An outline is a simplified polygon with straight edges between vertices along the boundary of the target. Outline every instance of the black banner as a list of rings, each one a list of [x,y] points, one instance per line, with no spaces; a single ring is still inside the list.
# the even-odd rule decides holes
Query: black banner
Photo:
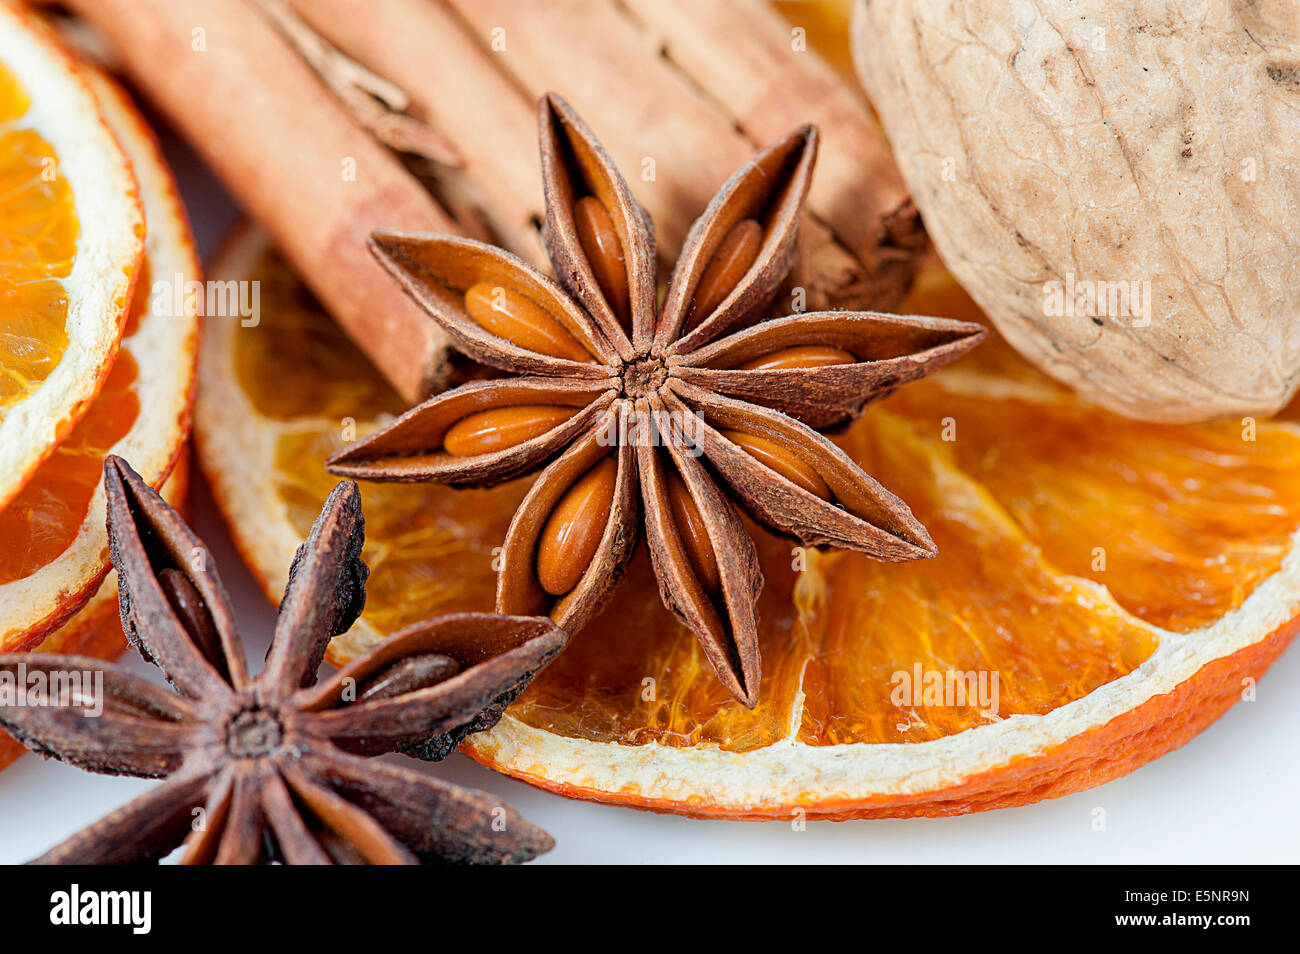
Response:
[[[507,921],[510,932],[489,943],[510,945],[510,937],[564,922],[564,933],[581,932],[584,922],[605,923],[619,910],[646,929],[649,915],[664,946],[689,935],[699,943],[698,897],[688,901],[687,883],[699,886],[698,874],[685,871],[649,878],[639,872],[633,885],[611,892],[609,874],[596,885],[569,887],[558,882],[589,877],[590,872],[563,872],[536,864],[514,873],[439,869],[398,872],[286,871],[266,868],[222,871],[174,868],[12,869],[4,892],[6,927],[14,940],[33,934],[79,940],[93,935],[129,945],[154,940],[253,940],[272,943],[314,938],[339,943],[352,936],[376,944],[386,931],[431,921],[456,921],[461,932]],[[750,911],[764,921],[788,916],[795,924],[820,917],[844,925],[846,908],[863,919],[860,934],[865,939],[884,926],[907,930],[942,924],[948,937],[974,939],[984,930],[1004,937],[1041,929],[1069,937],[1122,936],[1180,939],[1194,932],[1231,945],[1262,925],[1277,931],[1288,922],[1281,909],[1291,896],[1292,872],[1267,868],[941,868],[909,869],[892,866],[873,871],[826,870],[813,875],[817,889],[791,890],[802,876],[796,871],[732,871],[723,882],[740,890],[709,889],[709,902],[731,912],[718,917],[719,931],[734,932]]]

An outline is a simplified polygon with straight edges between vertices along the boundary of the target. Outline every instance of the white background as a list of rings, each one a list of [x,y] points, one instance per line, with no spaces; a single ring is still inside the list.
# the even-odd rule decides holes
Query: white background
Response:
[[[1256,702],[1240,704],[1185,747],[1121,779],[1086,792],[1025,807],[952,818],[808,823],[803,831],[786,822],[704,822],[564,799],[496,774],[459,755],[426,768],[444,779],[498,794],[556,838],[557,848],[539,863],[846,862],[931,863],[1058,862],[1071,863],[1168,862],[1300,862],[1300,705],[1293,687],[1300,685],[1300,649],[1291,649],[1259,684]],[[28,755],[0,775],[0,863],[26,861],[156,783],[98,776]],[[265,652],[274,613],[236,554],[197,470],[193,517],[196,530],[210,546],[242,620],[250,662],[256,667]],[[233,206],[191,157],[169,144],[205,259],[236,214]],[[132,653],[123,662],[132,670],[158,677]]]

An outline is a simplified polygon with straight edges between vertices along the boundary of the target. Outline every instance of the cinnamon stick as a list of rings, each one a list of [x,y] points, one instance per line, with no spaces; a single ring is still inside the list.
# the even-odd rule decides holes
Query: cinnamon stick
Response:
[[[612,2],[578,2],[516,3],[511,0],[451,0],[447,4],[467,25],[475,42],[489,51],[496,66],[533,100],[551,89],[565,97],[593,128],[655,221],[658,243],[669,260],[675,259],[690,225],[723,181],[753,155],[753,143],[731,126],[720,106],[706,99],[652,49],[648,48],[631,21]]]
[[[642,170],[646,159],[654,160],[654,180],[633,183],[638,196],[655,217],[661,245],[669,258],[676,254],[688,226],[717,186],[757,148],[805,121],[856,124],[855,141],[843,140],[835,164],[853,176],[844,158],[853,148],[865,148],[870,162],[857,173],[857,196],[831,186],[819,190],[801,235],[801,259],[792,281],[808,289],[807,307],[886,307],[895,303],[910,281],[910,255],[876,254],[886,237],[876,209],[854,204],[874,187],[875,162],[893,163],[886,147],[860,102],[845,110],[816,112],[813,100],[826,92],[824,79],[836,86],[833,103],[854,102],[821,64],[821,74],[795,59],[772,54],[778,33],[788,44],[788,28],[763,4],[730,0],[712,5],[713,24],[692,21],[693,4],[683,2],[675,29],[692,36],[691,45],[704,58],[717,57],[717,71],[729,77],[708,87],[708,70],[688,71],[665,50],[665,37],[620,0],[553,0],[547,3],[517,3],[512,0],[445,0],[514,83],[534,97],[551,88],[566,96],[600,134],[614,158],[623,169]],[[773,112],[763,120],[739,121],[754,108],[739,109],[730,101],[737,90],[754,82]],[[842,223],[858,217],[870,220],[848,232],[856,256],[828,224],[832,211]]]
[[[792,19],[788,22],[769,3],[732,0],[620,0],[622,6],[639,19],[650,43],[712,97],[745,134],[756,141],[769,141],[802,122],[818,124],[822,136],[817,169],[808,201],[811,208],[864,264],[883,298],[905,290],[913,275],[915,254],[925,245],[919,216],[886,141],[863,96],[855,93],[791,28],[798,25],[798,5],[787,5]]]
[[[133,81],[200,153],[246,210],[264,226],[286,256],[342,326],[408,401],[416,401],[442,385],[447,371],[446,338],[390,280],[365,249],[367,236],[378,227],[455,233],[457,225],[391,153],[358,126],[300,56],[256,6],[243,0],[69,0],[68,5],[110,37]]]
[[[437,130],[454,145],[460,160],[455,169],[439,170],[440,182],[477,207],[496,241],[542,269],[548,267],[537,224],[543,215],[535,103],[499,70],[492,57],[445,7],[430,0],[289,0],[297,15],[340,50],[385,76],[411,98],[411,113]]]
[[[633,188],[656,222],[659,251],[666,266],[674,260],[688,229],[721,183],[772,137],[749,137],[736,130],[732,120],[670,63],[650,51],[637,23],[612,2],[579,4],[443,3],[429,0],[291,0],[296,11],[333,44],[402,87],[411,98],[415,112],[455,144],[468,182],[500,242],[536,264],[544,264],[535,226],[544,214],[534,149],[534,99],[551,87],[571,97],[633,179]],[[807,308],[889,305],[852,254],[814,216],[801,233],[801,256],[791,282],[808,290]]]
[[[420,155],[435,162],[454,166],[460,162],[456,152],[430,127],[405,113],[410,101],[401,88],[342,54],[293,13],[286,0],[254,0],[315,71],[325,84],[340,100],[355,120],[382,143],[401,153]]]

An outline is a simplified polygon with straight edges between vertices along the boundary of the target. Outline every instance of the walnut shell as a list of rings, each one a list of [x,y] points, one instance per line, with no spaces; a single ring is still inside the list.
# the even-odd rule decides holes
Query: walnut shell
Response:
[[[859,0],[851,30],[856,66],[892,141],[897,158],[941,257],[1013,346],[1042,369],[1110,410],[1142,419],[1175,422],[1272,413],[1283,407],[1300,386],[1300,13],[1293,0],[1199,0],[1186,4],[1105,0]]]

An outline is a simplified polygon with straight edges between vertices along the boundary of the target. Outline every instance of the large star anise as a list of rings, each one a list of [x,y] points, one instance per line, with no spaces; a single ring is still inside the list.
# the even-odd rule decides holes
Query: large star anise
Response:
[[[466,790],[367,756],[396,751],[440,759],[468,733],[489,726],[566,641],[549,619],[462,614],[441,617],[399,632],[317,686],[315,677],[329,639],[350,627],[364,606],[368,569],[360,557],[364,534],[359,492],[350,481],[335,488],[295,558],[263,672],[250,678],[226,592],[200,541],[172,509],[122,460],[110,456],[105,466],[111,552],[118,577],[122,623],[132,644],[163,671],[175,693],[95,659],[51,654],[0,654],[0,723],[32,750],[102,773],[166,778],[165,782],[45,853],[39,863],[124,863],[159,859],[183,843],[185,863],[314,863],[521,862],[553,847],[552,839],[489,794]],[[39,687],[44,698],[27,700],[24,691]]]
[[[546,204],[545,243],[559,284],[500,249],[458,237],[384,232],[372,236],[372,250],[405,289],[471,358],[516,376],[471,383],[435,397],[330,459],[337,474],[372,479],[488,486],[544,467],[510,526],[501,554],[497,611],[549,614],[570,633],[578,631],[610,595],[638,538],[639,510],[664,604],[693,630],[723,685],[746,706],[756,705],[760,678],[755,601],[762,582],[754,546],[729,495],[757,520],[806,544],[844,548],[894,562],[934,556],[934,543],[907,507],[819,432],[858,416],[868,403],[964,354],[984,336],[981,326],[945,319],[834,311],[767,318],[769,305],[791,269],[819,136],[813,127],[800,128],[763,151],[730,178],[691,229],[659,308],[653,226],[599,142],[566,102],[552,94],[540,102],[540,140]]]

